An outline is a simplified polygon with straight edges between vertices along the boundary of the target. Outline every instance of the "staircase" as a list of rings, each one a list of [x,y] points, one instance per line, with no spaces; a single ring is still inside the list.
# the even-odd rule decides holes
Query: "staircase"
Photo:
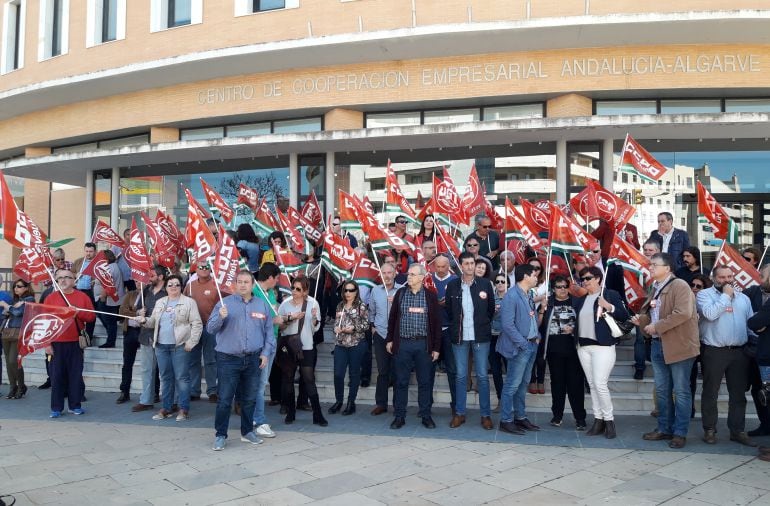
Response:
[[[648,415],[653,408],[652,393],[654,386],[652,366],[648,364],[643,380],[633,380],[633,347],[631,341],[616,347],[617,359],[609,384],[616,413],[621,414]],[[115,349],[102,349],[91,347],[85,350],[84,377],[87,390],[96,391],[119,392],[122,364],[122,335],[120,331]],[[334,402],[333,367],[333,334],[328,326],[325,333],[326,341],[320,345],[316,373],[316,382],[322,402]],[[24,358],[25,379],[29,385],[38,385],[46,380],[44,357],[40,352]],[[446,374],[437,372],[435,381],[434,404],[440,407],[449,407],[450,395]],[[527,408],[536,411],[550,411],[551,402],[549,376],[546,370],[546,395],[527,395]],[[374,399],[377,370],[373,359],[372,383],[368,388],[359,389],[357,403],[364,405],[374,405]],[[134,366],[131,393],[141,392],[141,370],[138,357]],[[718,407],[720,415],[726,416],[728,399],[726,387],[723,382],[720,392]],[[101,344],[106,340],[104,329],[98,320],[93,344]],[[470,391],[467,402],[469,409],[478,409],[478,397],[476,392]],[[416,381],[413,374],[409,394],[410,404],[416,403],[417,395]],[[747,404],[747,414],[752,416],[756,413],[750,398]],[[494,385],[490,377],[492,405],[496,404]],[[696,395],[696,407],[699,412],[700,398],[700,379]],[[590,414],[591,396],[586,393],[586,408]]]

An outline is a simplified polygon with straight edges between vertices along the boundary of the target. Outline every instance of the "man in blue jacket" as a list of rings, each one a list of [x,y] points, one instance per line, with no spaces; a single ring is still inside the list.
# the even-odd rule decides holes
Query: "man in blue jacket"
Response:
[[[501,305],[501,316],[502,330],[498,340],[496,349],[507,361],[507,372],[501,397],[501,411],[500,430],[513,434],[523,435],[527,429],[535,431],[540,429],[526,418],[525,405],[525,396],[540,339],[538,328],[540,315],[536,309],[531,291],[538,285],[538,278],[532,265],[523,264],[516,267],[514,272],[516,284],[506,293]]]
[[[650,239],[655,240],[660,244],[662,252],[672,254],[675,264],[675,271],[680,268],[684,267],[683,251],[690,246],[688,233],[685,230],[674,228],[673,215],[669,212],[660,212],[657,217],[658,229],[653,231],[650,235]]]

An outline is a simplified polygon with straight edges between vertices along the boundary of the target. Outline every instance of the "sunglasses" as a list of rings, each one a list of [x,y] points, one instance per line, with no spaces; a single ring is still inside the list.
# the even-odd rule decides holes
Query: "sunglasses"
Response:
[[[566,285],[555,285],[554,288],[557,289],[566,289],[569,287]]]
[[[181,284],[177,283],[169,283],[168,282],[167,287],[181,287]]]
[[[485,229],[489,229],[490,227],[490,225],[480,225],[480,228]]]
[[[480,245],[477,243],[473,244],[467,244],[466,247],[477,247]]]
[[[595,279],[595,277],[591,276],[581,277],[582,282],[583,281],[589,281]]]
[[[205,265],[201,266],[197,266],[198,270],[209,270],[211,269],[209,265]]]
[[[506,284],[506,280],[502,279],[499,279],[495,281],[495,284]]]
[[[66,259],[62,258],[55,258],[54,261],[57,262],[62,262]]]
[[[397,220],[396,223],[399,224],[405,224],[408,222],[405,220]]]
[[[14,288],[26,288],[26,286],[22,285],[15,285]]]
[[[753,262],[753,258],[745,256],[743,256],[743,259],[749,262]]]
[[[537,271],[542,271],[542,268],[541,267],[533,266],[534,270]]]
[[[357,289],[353,288],[345,288],[344,291],[346,293],[353,293],[357,292]]]
[[[303,291],[302,287],[301,287],[296,286],[291,289],[296,292],[301,292]]]
[[[691,285],[692,289],[703,289],[704,287],[704,285],[696,283],[694,283]]]
[[[338,222],[336,222],[331,224],[334,226],[338,226],[341,224]]]

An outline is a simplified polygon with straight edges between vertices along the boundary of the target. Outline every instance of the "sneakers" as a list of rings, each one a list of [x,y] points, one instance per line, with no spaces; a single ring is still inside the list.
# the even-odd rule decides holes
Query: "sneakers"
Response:
[[[226,443],[226,438],[223,436],[217,436],[214,443],[213,448],[214,451],[219,451],[224,450]]]
[[[562,423],[562,419],[558,418],[555,417],[550,420],[550,425],[554,426],[555,427],[560,427]]]
[[[49,418],[53,418],[52,419],[61,417],[62,415],[61,411],[57,411],[55,410],[50,412]]]
[[[189,414],[188,410],[180,409],[178,413],[176,418],[176,422],[178,422],[185,421],[189,419]]]
[[[151,418],[154,420],[163,420],[167,418],[173,417],[172,413],[169,412],[164,409],[162,409]]]
[[[250,443],[253,445],[258,445],[263,443],[262,439],[258,438],[254,432],[250,432],[246,434],[241,436],[241,441],[243,442]]]
[[[74,409],[70,409],[67,411],[71,414],[76,415],[81,415],[85,414],[85,411],[81,408],[76,408]]]
[[[269,424],[262,424],[256,427],[255,433],[259,436],[266,438],[273,438],[277,436],[272,430]]]

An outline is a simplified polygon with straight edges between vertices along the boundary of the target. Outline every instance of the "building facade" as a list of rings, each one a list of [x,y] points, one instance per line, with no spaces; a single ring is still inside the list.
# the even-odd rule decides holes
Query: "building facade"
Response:
[[[271,198],[281,194],[297,205],[314,189],[328,214],[335,211],[337,188],[368,195],[376,207],[384,198],[384,167],[390,158],[409,199],[429,195],[432,175],[446,167],[461,191],[474,164],[492,199],[500,206],[506,197],[568,201],[591,177],[629,200],[637,189],[644,198],[633,219],[643,237],[653,231],[656,213],[669,210],[707,254],[719,249],[707,224],[700,222],[695,203],[695,181],[700,180],[735,218],[741,230],[741,246],[764,245],[770,229],[767,167],[770,160],[770,7],[763,0],[683,0],[678,2],[618,0],[449,0],[223,0],[0,0],[0,170],[24,178],[23,206],[55,239],[72,236],[71,257],[99,217],[122,230],[136,213],[161,208],[186,221],[183,184],[201,198],[200,176],[230,198],[241,181]],[[655,185],[615,171],[625,134],[630,133],[671,170]]]

